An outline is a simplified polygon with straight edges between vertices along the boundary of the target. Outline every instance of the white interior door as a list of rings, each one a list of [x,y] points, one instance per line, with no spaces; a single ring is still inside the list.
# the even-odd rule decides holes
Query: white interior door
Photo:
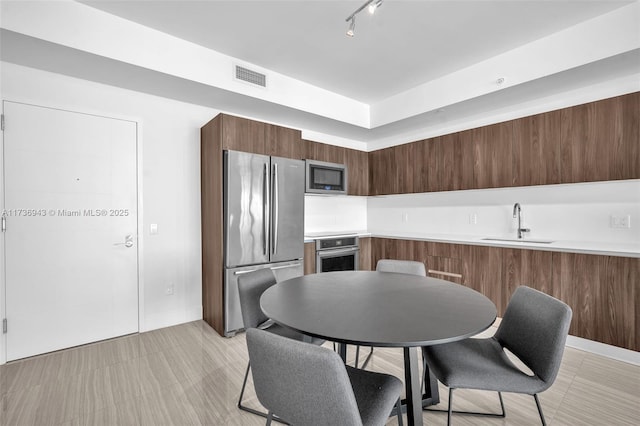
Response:
[[[134,122],[5,101],[3,105],[5,117],[4,146],[5,200],[6,229],[5,238],[7,344],[7,361],[122,335],[138,331],[137,188],[136,158],[137,130]]]

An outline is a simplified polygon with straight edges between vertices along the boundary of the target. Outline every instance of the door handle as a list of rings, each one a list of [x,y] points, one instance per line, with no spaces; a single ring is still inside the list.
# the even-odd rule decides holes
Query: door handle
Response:
[[[265,162],[263,169],[263,216],[262,220],[263,234],[263,254],[265,257],[268,253],[267,252],[267,191],[268,167]]]
[[[278,238],[278,233],[279,211],[279,200],[278,177],[278,167],[276,163],[273,166],[272,195],[273,193],[272,209],[273,213],[272,214],[272,254],[277,254]]]
[[[128,248],[132,247],[134,244],[134,238],[132,234],[130,234],[125,236],[125,242],[121,243],[115,243],[112,245],[116,246],[123,245]]]

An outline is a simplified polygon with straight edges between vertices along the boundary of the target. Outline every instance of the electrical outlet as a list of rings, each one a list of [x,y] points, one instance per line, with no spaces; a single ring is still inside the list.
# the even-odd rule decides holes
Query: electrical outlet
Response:
[[[610,214],[610,227],[613,228],[624,228],[628,229],[631,228],[631,220],[630,215],[616,215],[612,214],[611,216]]]
[[[403,223],[407,223],[409,221],[409,217],[408,212],[407,214],[406,212],[402,214],[402,221]]]
[[[474,225],[478,224],[477,223],[477,213],[473,213],[469,215],[469,224]]]
[[[165,294],[168,295],[173,295],[174,293],[174,286],[172,283],[168,285],[165,291]]]

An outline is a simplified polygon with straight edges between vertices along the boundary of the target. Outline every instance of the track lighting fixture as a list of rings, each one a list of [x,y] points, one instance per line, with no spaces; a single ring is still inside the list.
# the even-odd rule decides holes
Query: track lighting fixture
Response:
[[[352,16],[347,20],[350,21],[349,27],[346,33],[347,36],[352,37],[354,36],[355,24],[355,16]]]
[[[346,18],[346,22],[349,22],[349,27],[346,33],[347,36],[353,37],[355,33],[355,19],[356,15],[360,12],[367,6],[370,14],[374,14],[377,9],[382,4],[383,0],[368,0],[351,14]]]

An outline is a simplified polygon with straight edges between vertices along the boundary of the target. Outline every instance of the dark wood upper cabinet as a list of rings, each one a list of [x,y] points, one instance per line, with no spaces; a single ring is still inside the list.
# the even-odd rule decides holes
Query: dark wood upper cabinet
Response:
[[[244,118],[221,114],[222,128],[222,146],[223,150],[232,150],[262,154],[266,154],[265,136],[267,124],[257,121]]]
[[[512,149],[513,123],[510,121],[474,129],[472,132],[472,149],[464,148],[464,156],[472,155],[473,173],[474,177],[472,186],[465,185],[465,189],[495,188],[500,187],[507,187],[512,185]],[[462,167],[468,167],[464,163]]]
[[[375,151],[369,153],[369,193],[374,195],[538,185],[640,178],[640,92],[626,95],[455,133]]]
[[[348,172],[348,189],[347,194],[352,195],[365,196],[369,194],[368,154],[367,152],[350,149],[345,149],[345,162]]]
[[[267,155],[296,159],[304,159],[304,148],[301,137],[301,131],[270,124],[265,124],[265,151]]]
[[[304,158],[314,160],[334,163],[343,164],[345,163],[345,148],[343,147],[306,140],[304,140],[305,150],[305,154]]]
[[[369,189],[370,195],[379,195],[400,193],[398,184],[399,180],[399,174],[396,168],[396,155],[398,151],[394,146],[369,153],[368,164],[369,162]]]
[[[553,111],[519,119],[513,121],[513,175],[512,186],[523,186],[553,184],[561,183],[560,175],[561,151],[561,111]]]
[[[562,183],[631,179],[640,178],[640,92],[612,98],[564,109],[562,111],[561,148],[562,152],[561,175]]]

